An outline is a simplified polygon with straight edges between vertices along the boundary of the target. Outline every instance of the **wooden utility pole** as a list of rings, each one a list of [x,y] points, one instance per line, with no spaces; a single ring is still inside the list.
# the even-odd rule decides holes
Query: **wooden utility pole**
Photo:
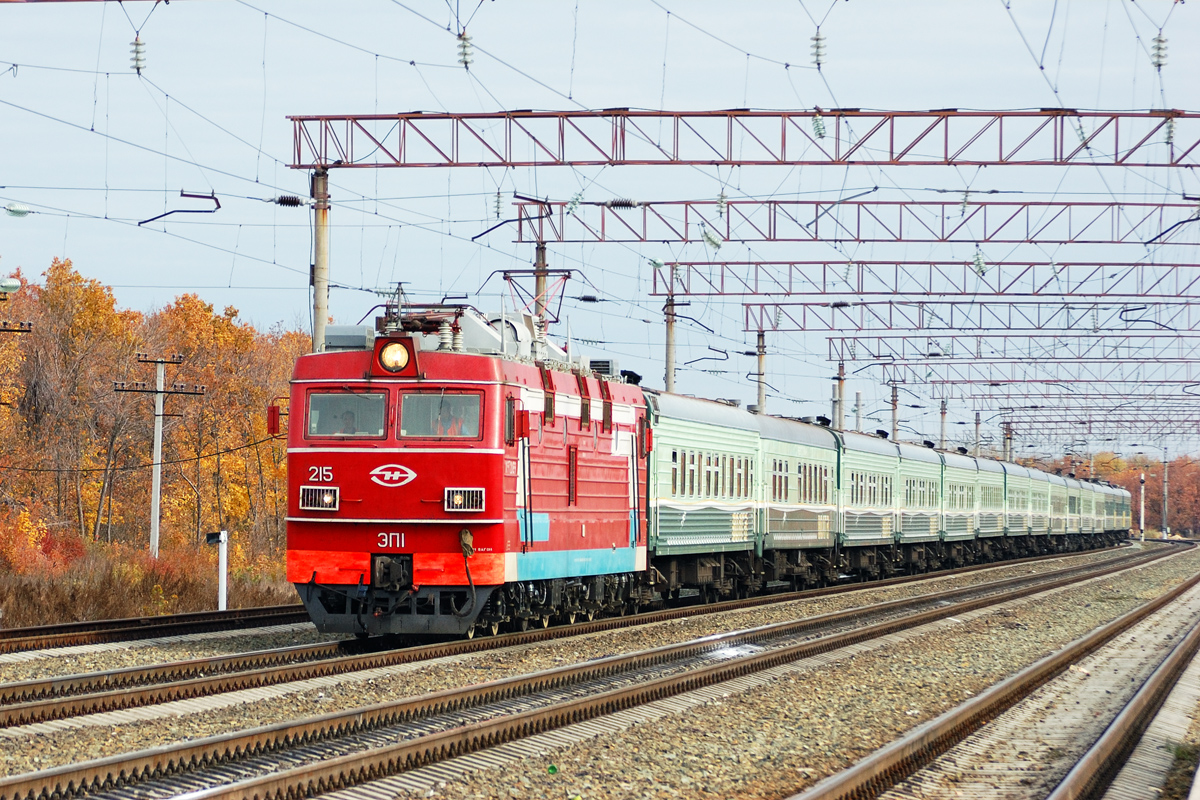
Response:
[[[198,384],[190,388],[184,384],[173,384],[169,390],[165,386],[165,365],[170,364],[180,365],[184,358],[177,353],[165,358],[155,358],[143,353],[136,353],[137,363],[153,363],[156,368],[156,378],[154,388],[149,388],[145,382],[114,382],[113,387],[115,392],[153,393],[155,397],[154,431],[153,436],[151,516],[149,549],[152,558],[158,558],[159,546],[162,447],[162,431],[164,412],[164,396],[169,395],[203,395],[207,388]]]

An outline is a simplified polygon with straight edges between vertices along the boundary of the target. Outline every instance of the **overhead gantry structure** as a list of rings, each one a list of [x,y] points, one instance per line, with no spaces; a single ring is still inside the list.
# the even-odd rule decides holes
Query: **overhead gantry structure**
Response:
[[[1129,389],[1164,399],[1157,409],[1183,414],[1176,402],[1194,379],[1200,338],[1200,262],[1200,199],[1185,194],[1158,202],[1007,198],[961,189],[939,189],[955,199],[889,199],[872,191],[834,199],[614,199],[605,201],[516,198],[516,239],[537,246],[536,268],[544,271],[547,242],[703,243],[716,251],[725,243],[778,244],[796,251],[815,244],[843,251],[843,244],[925,245],[928,250],[974,246],[974,258],[913,260],[857,259],[656,262],[651,295],[665,298],[667,389],[674,388],[674,323],[687,297],[735,297],[744,305],[743,329],[757,336],[759,408],[764,404],[766,333],[793,331],[829,331],[828,350],[843,385],[846,363],[880,369],[895,398],[897,387],[924,387],[938,397],[968,399],[977,407],[994,407],[994,391],[1003,388],[1007,397],[1088,394],[1101,406]],[[785,166],[1004,166],[1059,169],[1074,166],[1189,170],[1200,165],[1200,113],[1177,110],[1116,112],[1051,109],[1012,111],[818,109],[794,111],[723,110],[688,112],[606,109],[602,110],[293,116],[293,167],[312,171],[318,217],[329,204],[324,177],[330,169],[671,166],[774,167]],[[1029,260],[1029,248],[1071,248],[1070,260]],[[1003,244],[1006,257],[993,261],[981,248]]]
[[[884,111],[856,109],[663,111],[619,109],[594,110],[322,115],[292,115],[294,137],[293,167],[302,169],[409,167],[646,166],[676,165],[725,166],[895,165],[904,166],[1094,165],[1128,167],[1200,166],[1200,114],[1178,110],[1121,111],[1117,112],[1062,109],[987,111],[948,109],[924,111]]]

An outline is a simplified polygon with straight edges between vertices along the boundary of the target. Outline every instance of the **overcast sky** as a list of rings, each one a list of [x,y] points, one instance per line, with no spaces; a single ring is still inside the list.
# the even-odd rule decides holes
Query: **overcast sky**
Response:
[[[258,327],[309,327],[310,214],[262,202],[282,194],[308,195],[308,174],[291,169],[292,128],[285,115],[628,107],[672,110],[858,108],[908,110],[951,108],[1200,109],[1200,5],[1163,0],[951,0],[915,3],[874,0],[735,3],[626,0],[437,2],[177,0],[169,5],[148,2],[0,3],[0,204],[22,203],[35,212],[23,218],[0,215],[0,275],[19,269],[36,281],[53,257],[70,257],[80,272],[114,286],[121,304],[147,312],[191,291],[220,307],[232,305]],[[1188,171],[1063,168],[544,168],[513,170],[357,170],[332,172],[332,313],[338,323],[357,323],[379,299],[369,290],[402,281],[421,300],[465,292],[482,309],[496,308],[503,287],[493,271],[530,265],[534,252],[507,227],[470,241],[496,222],[496,192],[508,208],[513,191],[566,200],[579,192],[586,201],[737,198],[838,199],[877,187],[876,198],[934,200],[997,189],[1033,198],[1171,200],[1200,191]],[[566,294],[599,294],[602,304],[565,301],[573,335],[662,386],[662,299],[649,296],[650,260],[716,260],[704,244],[551,244],[550,264],[581,270],[591,287],[577,281]],[[753,360],[737,353],[752,345],[737,298],[692,304],[687,313],[703,324],[682,325],[680,363],[727,350],[728,361],[700,361],[680,371],[680,391],[754,401]],[[790,415],[827,413],[830,374],[825,337],[817,334],[772,335],[769,410]],[[719,259],[972,259],[975,245],[728,245]],[[1115,258],[1111,252],[1068,247],[993,249],[988,259]],[[847,387],[864,393],[868,413],[887,404],[877,371],[864,370]],[[914,400],[906,424],[923,434],[937,433],[936,404]],[[180,191],[218,195],[222,207],[215,214],[176,214],[139,227],[138,222],[171,210],[212,208],[208,201],[179,198]],[[145,43],[146,66],[140,78],[130,67],[130,43],[137,33]],[[1152,38],[1162,30],[1169,58],[1160,75],[1151,64]],[[474,46],[469,71],[458,63],[456,34],[465,28]],[[811,41],[819,26],[828,50],[820,73],[812,66]],[[951,408],[951,420],[973,419],[968,402]],[[1197,264],[1196,247],[1182,247],[1170,256]]]

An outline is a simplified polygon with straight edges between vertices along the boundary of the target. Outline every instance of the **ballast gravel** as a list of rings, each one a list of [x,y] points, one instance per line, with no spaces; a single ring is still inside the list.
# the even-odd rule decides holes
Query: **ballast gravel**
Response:
[[[62,650],[0,655],[0,684],[28,680],[167,663],[177,661],[325,642],[352,637],[318,633],[312,625],[306,623],[279,628],[246,630],[173,637],[164,644],[162,640],[117,642],[104,645],[67,648]],[[826,599],[808,600],[782,606],[772,621],[819,614],[865,604],[1026,575],[1032,575],[1123,556],[1124,550],[1108,550],[1058,559],[1008,566],[890,588],[868,589]],[[752,609],[696,621],[697,625],[713,625],[712,631],[730,630],[762,623],[752,621],[770,610]],[[624,632],[611,632],[600,637],[614,637],[614,645],[618,648],[625,646],[617,638]]]
[[[290,625],[176,636],[167,639],[137,640],[71,647],[48,651],[19,652],[0,656],[0,684],[53,677],[167,663],[186,660],[319,643],[348,638],[318,633],[310,622]]]
[[[608,776],[608,756],[602,747],[596,764],[580,754],[575,771],[582,797],[642,797],[654,786],[692,795],[710,780],[707,772],[725,761],[762,770],[756,752],[785,747],[786,733],[812,712],[821,715],[820,728],[834,735],[847,731],[862,748],[879,736],[890,738],[960,700],[964,691],[977,691],[1077,635],[1129,609],[1200,567],[1200,555],[1184,555],[1094,587],[1057,595],[1053,610],[1034,607],[1001,614],[985,626],[991,633],[990,655],[977,654],[961,665],[946,663],[948,655],[966,652],[957,641],[925,654],[924,644],[910,645],[906,669],[891,663],[879,676],[866,669],[861,677],[844,682],[826,673],[812,673],[812,681],[829,683],[811,691],[809,676],[788,691],[784,714],[746,727],[740,723],[752,716],[742,709],[717,711],[722,723],[709,729],[682,718],[672,746],[642,744],[655,731],[633,730],[627,751],[637,757],[625,777]],[[927,584],[884,588],[586,636],[405,667],[392,676],[364,682],[349,676],[335,686],[227,708],[111,727],[90,727],[21,737],[6,743],[5,773],[9,775],[421,694],[687,640],[718,632],[755,626],[954,587],[1062,568],[1063,561],[1021,565],[939,580],[936,589]],[[513,796],[552,796],[565,790],[563,765],[554,777],[526,769],[514,772]],[[882,712],[878,709],[842,714],[846,699],[860,693],[907,707]],[[455,797],[495,796],[495,775],[490,772],[478,784],[448,784],[444,791]],[[704,783],[677,765],[687,765],[691,748],[700,753],[724,753],[706,768]],[[837,753],[844,756],[859,752],[840,744],[825,757],[802,757],[804,769],[817,770]],[[735,717],[744,742],[731,747],[730,723]],[[1083,555],[1067,562],[1112,558],[1112,553]],[[779,760],[779,767],[795,778],[798,768]],[[762,702],[758,695],[748,704],[769,709],[776,701]],[[915,705],[890,701],[909,696],[921,699]],[[606,794],[588,794],[611,778]],[[764,786],[781,785],[773,770]],[[854,665],[847,661],[835,670],[838,676]],[[903,684],[887,683],[892,672]],[[781,796],[774,790],[753,796]],[[642,762],[657,759],[654,770]]]
[[[956,626],[839,661],[824,669],[800,672],[746,695],[735,695],[652,725],[640,725],[548,754],[538,763],[479,771],[424,792],[396,794],[397,799],[434,797],[451,799],[560,797],[589,799],[731,797],[765,800],[788,797],[845,768],[906,733],[1082,635],[1193,576],[1200,565],[1200,552],[1193,552],[1118,578],[1107,578],[1083,588],[1057,591],[1049,598],[1032,598]]]

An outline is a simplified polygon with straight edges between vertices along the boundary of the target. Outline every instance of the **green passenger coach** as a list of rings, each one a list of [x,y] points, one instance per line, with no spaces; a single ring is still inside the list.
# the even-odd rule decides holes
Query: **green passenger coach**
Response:
[[[818,586],[844,579],[883,577],[1030,554],[1078,550],[1110,544],[1128,535],[1128,492],[1114,487],[1041,472],[1015,464],[909,444],[796,420],[753,414],[733,404],[646,391],[649,426],[653,433],[646,501],[653,589],[666,597],[698,595],[706,599],[741,596],[775,588]]]

